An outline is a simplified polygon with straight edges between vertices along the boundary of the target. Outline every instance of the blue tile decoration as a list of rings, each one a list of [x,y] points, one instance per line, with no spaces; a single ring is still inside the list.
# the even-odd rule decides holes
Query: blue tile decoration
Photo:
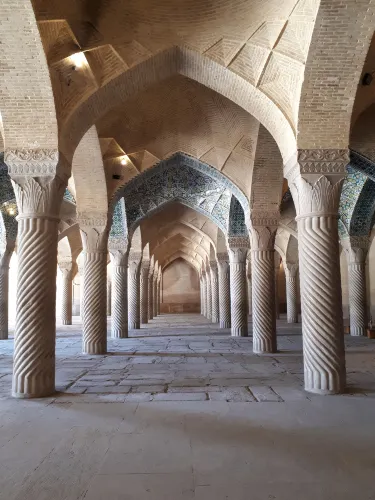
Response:
[[[128,232],[132,233],[141,220],[152,213],[161,210],[165,205],[174,201],[178,201],[205,215],[212,220],[227,234],[228,233],[232,196],[236,198],[238,205],[236,209],[236,218],[239,218],[239,206],[242,212],[242,220],[245,221],[245,213],[249,213],[249,205],[246,197],[241,190],[222,174],[214,168],[184,153],[176,153],[167,160],[163,160],[145,172],[135,177],[117,193],[117,199],[123,196],[125,203]],[[233,229],[243,231],[242,222],[233,223]]]
[[[245,217],[243,209],[241,205],[235,196],[232,196],[231,204],[230,208],[229,227],[228,236],[248,236],[248,230],[246,226]]]
[[[65,190],[64,197],[64,199],[74,204],[76,204],[76,201],[73,195],[69,190],[67,187]]]
[[[339,213],[339,231],[340,237],[351,236],[364,236],[369,234],[375,222],[374,214],[375,210],[375,165],[372,161],[355,151],[350,151],[350,162],[347,168],[347,175],[344,182],[340,200]]]
[[[0,212],[3,220],[7,238],[14,240],[16,239],[17,235],[18,224],[16,218],[18,213],[14,191],[8,172],[8,168],[4,161],[3,153],[0,153]],[[13,214],[9,214],[10,210],[14,212]]]
[[[122,238],[127,235],[125,214],[124,203],[123,199],[120,199],[116,204],[114,208],[112,219],[112,224],[109,237],[111,240],[115,239]]]

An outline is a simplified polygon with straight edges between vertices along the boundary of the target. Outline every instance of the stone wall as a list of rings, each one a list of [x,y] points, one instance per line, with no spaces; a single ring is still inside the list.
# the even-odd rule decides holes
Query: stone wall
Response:
[[[199,278],[196,271],[182,259],[176,259],[164,270],[162,280],[162,292],[161,313],[192,312],[200,312],[200,297]]]

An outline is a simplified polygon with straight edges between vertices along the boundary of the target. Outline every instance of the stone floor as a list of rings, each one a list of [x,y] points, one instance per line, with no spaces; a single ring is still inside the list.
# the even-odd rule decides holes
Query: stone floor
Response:
[[[121,500],[178,500],[182,499],[211,500],[292,500],[375,499],[375,340],[346,337],[347,349],[348,393],[342,396],[324,397],[310,395],[303,391],[300,325],[288,325],[283,318],[278,325],[278,344],[280,352],[275,355],[257,356],[251,353],[251,339],[233,338],[198,315],[164,315],[123,341],[109,339],[109,355],[94,357],[80,355],[80,324],[58,328],[57,349],[57,385],[60,391],[56,396],[40,400],[25,401],[10,399],[12,340],[0,342],[0,500],[11,500]]]

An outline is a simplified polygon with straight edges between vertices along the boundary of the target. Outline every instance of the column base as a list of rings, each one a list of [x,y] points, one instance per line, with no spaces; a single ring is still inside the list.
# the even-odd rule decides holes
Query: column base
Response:
[[[126,329],[112,329],[111,332],[111,338],[128,338],[128,330]]]
[[[220,321],[219,327],[222,329],[227,329],[231,328],[231,323],[228,321]]]
[[[253,353],[256,354],[268,354],[275,353],[277,352],[277,348],[275,344],[270,340],[269,342],[260,342],[255,339],[254,338],[254,333],[253,335]]]
[[[219,318],[213,318],[212,317],[211,322],[215,324],[218,323],[219,323]]]
[[[65,325],[72,325],[72,321],[70,320],[62,320],[62,324]]]
[[[136,330],[140,329],[140,324],[138,323],[129,323],[128,328],[131,330]]]
[[[291,324],[294,323],[298,323],[298,317],[291,317],[289,318],[288,316],[287,321],[287,323]]]
[[[350,327],[350,335],[353,336],[365,336],[367,335],[365,327],[351,326]]]
[[[107,346],[91,346],[87,347],[84,347],[82,353],[82,354],[93,355],[102,355],[107,354]]]
[[[320,395],[330,395],[341,394],[345,392],[345,375],[338,377],[337,374],[331,376],[327,373],[328,377],[327,379],[322,373],[323,377],[322,377],[317,373],[313,376],[308,376],[305,372],[304,381],[305,379],[305,384],[304,388],[306,392],[308,392]]]
[[[8,332],[0,332],[0,340],[8,340],[9,336],[8,337]]]
[[[248,337],[248,332],[246,328],[243,329],[241,328],[237,329],[232,329],[231,332],[231,336],[234,337]]]
[[[26,393],[14,392],[13,390],[11,394],[13,398],[22,399],[29,399],[42,398],[49,397],[55,395],[57,391],[54,387],[53,389],[39,392],[37,393]]]

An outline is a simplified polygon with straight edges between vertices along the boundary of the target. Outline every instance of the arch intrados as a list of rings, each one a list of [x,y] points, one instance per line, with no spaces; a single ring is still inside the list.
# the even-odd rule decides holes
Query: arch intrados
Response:
[[[157,244],[159,245],[177,234],[180,234],[191,241],[191,242],[202,246],[201,243],[193,239],[193,236],[198,236],[202,240],[206,241],[208,245],[211,243],[209,239],[205,235],[200,233],[194,229],[182,223],[183,222],[176,221],[169,224],[159,229],[152,241],[159,243]]]
[[[199,268],[198,264],[196,265],[195,266],[193,262],[191,262],[195,260],[193,258],[192,261],[188,260],[187,255],[185,258],[185,254],[181,254],[181,255],[174,254],[172,257],[168,258],[166,263],[162,266],[162,272],[163,272],[176,260],[180,258],[182,259],[199,274]]]
[[[212,244],[214,248],[216,247],[211,237],[206,233],[202,230],[189,223],[186,221],[180,220],[176,220],[178,221],[172,221],[164,226],[160,228],[156,234],[156,238],[158,238],[158,235],[161,234],[169,228],[169,227],[180,224],[194,231],[198,234],[203,238],[207,239],[208,243]]]
[[[72,111],[61,128],[61,139],[60,148],[68,160],[70,160],[80,140],[90,127],[106,114],[128,99],[145,90],[154,84],[159,83],[174,75],[180,74],[205,86],[227,98],[242,108],[254,117],[268,130],[277,143],[285,163],[296,152],[296,138],[290,123],[277,105],[258,89],[239,76],[213,60],[190,49],[173,46],[149,58],[118,76],[99,89]],[[202,69],[199,73],[196,68]]]
[[[167,245],[171,245],[173,244],[173,240],[185,240],[196,247],[198,248],[191,248],[191,250],[201,256],[202,260],[203,259],[209,256],[206,250],[198,243],[183,235],[177,233],[169,238],[168,238],[155,247],[153,247],[153,253],[155,254],[159,252],[159,251],[162,252],[163,247]],[[182,238],[177,238],[180,236]]]

